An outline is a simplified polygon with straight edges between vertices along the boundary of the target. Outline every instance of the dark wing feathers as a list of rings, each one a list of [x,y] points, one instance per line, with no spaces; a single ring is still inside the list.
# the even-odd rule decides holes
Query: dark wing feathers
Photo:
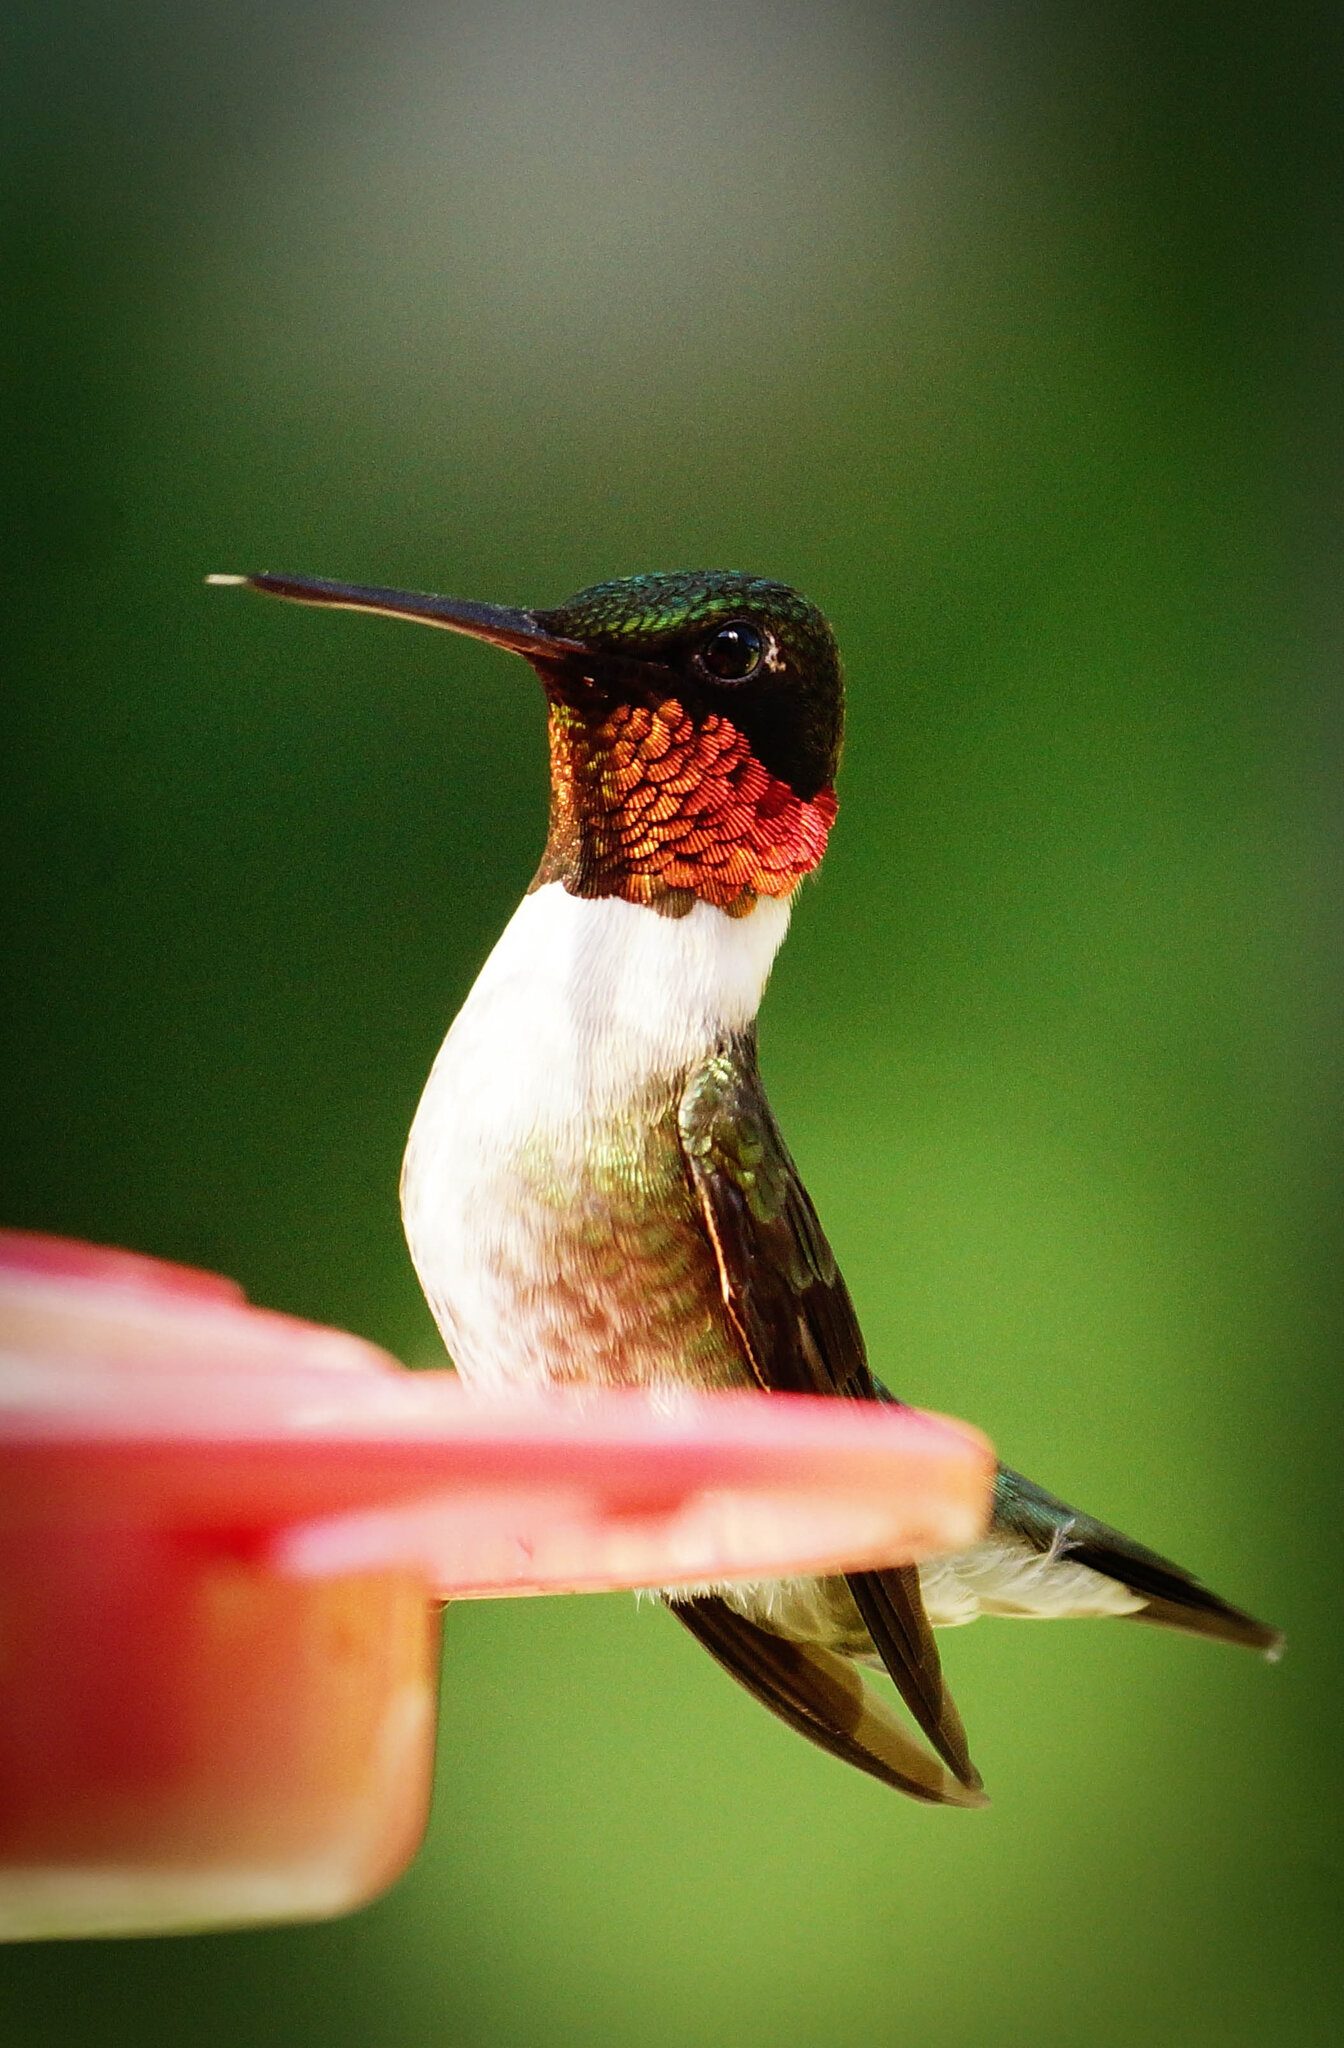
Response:
[[[681,1139],[692,1182],[718,1261],[725,1305],[756,1376],[768,1390],[875,1397],[856,1317],[829,1245],[765,1100],[750,1043],[744,1038],[693,1074],[680,1108]]]
[[[790,1641],[742,1616],[716,1596],[697,1596],[672,1602],[672,1610],[696,1638],[741,1684],[781,1719],[824,1750],[898,1790],[924,1802],[970,1806],[984,1803],[976,1788],[960,1786],[907,1730],[889,1706],[865,1683],[849,1661],[822,1648]]]
[[[754,1034],[743,1034],[693,1075],[681,1103],[680,1126],[684,1156],[718,1264],[725,1306],[756,1378],[766,1390],[878,1399],[853,1305],[814,1210],[765,1099],[756,1063]],[[879,1653],[914,1718],[962,1784],[976,1791],[981,1781],[969,1758],[963,1726],[945,1686],[914,1568],[852,1574],[847,1582]],[[739,1677],[759,1695],[762,1687],[744,1671],[746,1639],[738,1622]],[[774,1708],[799,1727],[778,1693]],[[688,1628],[696,1623],[679,1607]]]
[[[916,1720],[962,1784],[977,1791],[984,1781],[971,1760],[962,1720],[942,1677],[940,1660],[922,1599],[917,1567],[908,1567],[847,1575],[847,1585],[885,1667],[892,1675]]]

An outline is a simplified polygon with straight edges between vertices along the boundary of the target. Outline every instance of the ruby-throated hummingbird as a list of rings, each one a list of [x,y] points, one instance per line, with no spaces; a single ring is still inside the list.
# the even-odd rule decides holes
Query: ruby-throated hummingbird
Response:
[[[268,575],[223,579],[301,602],[371,611],[464,633],[523,655],[540,679],[550,719],[550,827],[539,870],[442,1044],[413,1123],[402,1176],[403,1216],[414,1264],[459,1374],[474,1386],[748,1387],[889,1400],[869,1367],[851,1298],[765,1097],[757,1065],[755,1015],[800,882],[820,863],[834,818],[843,711],[841,664],[827,620],[795,590],[754,576],[702,570],[598,584],[551,610],[528,612],[399,591]],[[968,1806],[984,1798],[957,1710],[944,1683],[931,1629],[991,1613],[1025,1616],[1116,1615],[1157,1622],[1275,1653],[1279,1635],[1218,1598],[1183,1570],[1001,1467],[990,1534],[970,1552],[924,1565],[669,1595],[672,1612],[762,1703],[821,1747],[919,1799]],[[885,1665],[933,1754],[857,1671]]]

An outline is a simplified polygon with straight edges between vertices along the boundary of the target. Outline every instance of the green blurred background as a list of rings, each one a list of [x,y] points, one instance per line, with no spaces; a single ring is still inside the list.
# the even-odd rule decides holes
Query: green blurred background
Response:
[[[370,1912],[322,1929],[0,1952],[3,2048],[266,2044],[705,2048],[1331,2042],[1339,2038],[1338,1397],[1338,609],[1326,528],[1337,480],[1332,127],[1340,82],[1338,10],[823,5],[199,3],[47,4],[19,10],[4,132],[17,455],[5,487],[7,955],[6,1221],[120,1242],[238,1275],[256,1299],[365,1332],[416,1364],[439,1356],[400,1239],[394,1194],[402,1139],[440,1035],[528,878],[544,832],[543,718],[525,671],[465,642],[203,590],[207,569],[297,570],[540,604],[610,574],[713,562],[794,580],[832,615],[848,659],[852,710],[840,825],[779,967],[763,1030],[770,1088],[853,1284],[879,1369],[910,1397],[974,1418],[1015,1463],[1185,1561],[1291,1634],[1280,1668],[1154,1631],[988,1623],[943,1645],[995,1804],[984,1816],[920,1811],[814,1754],[761,1714],[658,1611],[620,1599],[471,1606],[448,1616],[440,1785],[428,1845],[408,1879]]]

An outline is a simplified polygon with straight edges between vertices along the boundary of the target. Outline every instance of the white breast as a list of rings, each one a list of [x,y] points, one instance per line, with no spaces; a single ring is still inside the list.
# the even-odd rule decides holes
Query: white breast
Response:
[[[789,916],[788,902],[763,898],[746,917],[734,918],[703,902],[678,919],[614,898],[582,899],[551,882],[526,897],[494,949],[443,1044],[423,1094],[409,1139],[402,1180],[403,1219],[415,1267],[459,1370],[474,1382],[496,1385],[554,1377],[553,1289],[547,1287],[559,1217],[578,1193],[593,1134],[612,1125],[660,1076],[672,1083],[725,1037],[752,1022]]]

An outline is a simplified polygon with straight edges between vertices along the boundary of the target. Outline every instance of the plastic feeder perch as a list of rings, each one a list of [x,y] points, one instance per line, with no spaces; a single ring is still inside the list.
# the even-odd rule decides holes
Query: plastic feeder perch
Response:
[[[433,1766],[440,1602],[445,1599],[684,1583],[905,1561],[972,1543],[986,1526],[994,1460],[977,1432],[913,1411],[755,1394],[654,1401],[630,1393],[481,1402],[446,1372],[410,1373],[358,1338],[252,1308],[230,1282],[147,1259],[54,1239],[0,1233],[0,1937],[152,1932],[329,1916],[366,1902],[405,1869],[423,1833]]]

